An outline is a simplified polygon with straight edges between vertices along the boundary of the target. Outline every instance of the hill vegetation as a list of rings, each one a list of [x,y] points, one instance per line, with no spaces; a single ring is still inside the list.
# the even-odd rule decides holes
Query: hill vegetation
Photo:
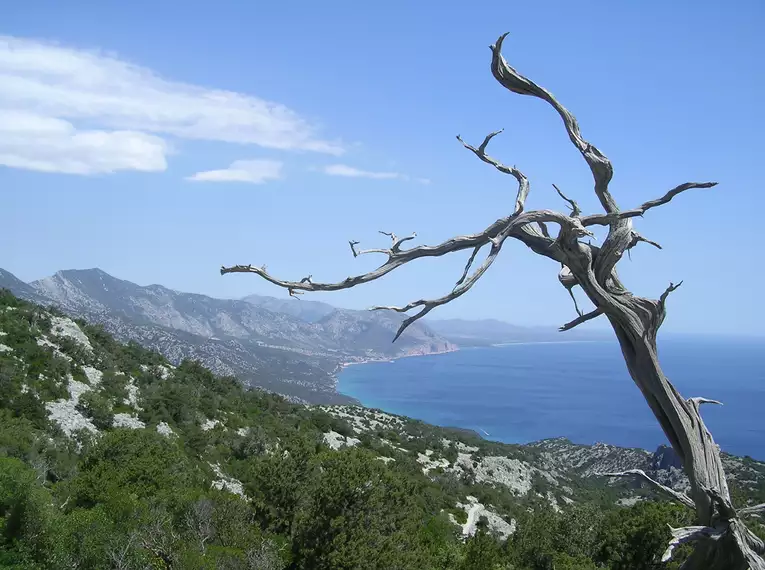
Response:
[[[162,356],[133,342],[124,345],[98,327],[0,292],[0,567],[20,569],[306,569],[515,569],[660,568],[656,561],[669,539],[669,526],[689,524],[692,513],[621,482],[613,486],[582,473],[603,464],[646,461],[650,454],[610,447],[595,449],[554,440],[531,446],[512,446],[484,441],[473,435],[353,406],[312,407],[291,403],[278,396],[245,388],[235,377],[217,376],[196,362],[186,359],[175,367]],[[734,487],[742,502],[764,499],[765,465],[736,459],[741,475]]]

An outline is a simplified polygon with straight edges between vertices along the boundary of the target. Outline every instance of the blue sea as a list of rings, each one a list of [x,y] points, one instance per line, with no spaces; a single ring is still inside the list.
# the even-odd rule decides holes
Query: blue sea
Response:
[[[524,443],[546,438],[564,436],[578,443],[590,444],[598,442],[653,450],[666,440],[640,392],[627,373],[618,344],[614,341],[522,343],[496,347],[465,349],[453,353],[400,359],[392,362],[376,362],[346,367],[339,375],[338,391],[355,398],[367,406],[423,420],[431,424],[473,429],[487,439],[511,443]],[[665,373],[685,397],[701,396],[722,401],[724,406],[708,405],[702,407],[702,414],[716,441],[724,451],[765,460],[765,339],[715,338],[698,336],[661,339],[659,354]]]

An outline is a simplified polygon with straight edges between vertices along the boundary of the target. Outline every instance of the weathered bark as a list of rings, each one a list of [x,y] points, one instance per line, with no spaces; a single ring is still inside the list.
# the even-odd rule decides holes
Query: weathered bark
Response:
[[[664,556],[668,560],[677,545],[693,541],[695,548],[685,567],[690,569],[731,570],[765,570],[765,546],[743,523],[740,517],[765,511],[765,505],[746,508],[737,513],[732,505],[719,450],[700,415],[701,403],[720,403],[703,398],[684,399],[664,374],[658,360],[657,333],[665,317],[667,296],[679,286],[671,284],[658,300],[636,297],[626,290],[616,273],[616,266],[623,256],[639,243],[662,247],[637,233],[631,222],[653,208],[664,205],[686,190],[713,187],[715,182],[691,182],[678,185],[662,197],[622,212],[608,189],[614,171],[610,161],[600,150],[583,138],[575,117],[547,91],[509,66],[501,54],[504,35],[492,47],[491,72],[500,84],[513,93],[532,96],[548,103],[560,116],[570,140],[583,156],[593,175],[595,193],[605,213],[582,216],[579,206],[556,186],[555,191],[572,207],[569,215],[547,210],[525,211],[525,202],[530,190],[529,180],[517,167],[508,167],[486,154],[488,143],[502,131],[490,133],[477,148],[457,139],[481,160],[516,179],[518,186],[513,212],[490,225],[480,233],[456,237],[434,246],[418,246],[403,250],[401,245],[417,236],[398,238],[393,233],[381,232],[391,237],[391,248],[357,250],[358,241],[349,242],[354,256],[373,253],[387,255],[387,261],[373,271],[334,283],[315,283],[310,275],[298,281],[281,280],[269,274],[265,268],[242,265],[221,268],[221,274],[241,272],[256,274],[296,295],[306,291],[330,291],[346,289],[380,278],[401,266],[422,257],[436,257],[463,250],[472,250],[464,271],[451,292],[437,299],[421,299],[400,307],[373,307],[404,313],[418,307],[418,312],[405,319],[395,336],[394,342],[407,327],[437,307],[453,300],[467,292],[495,261],[505,241],[510,238],[519,240],[536,253],[552,259],[562,266],[558,279],[571,295],[578,317],[560,328],[563,332],[604,314],[615,331],[629,374],[642,393],[670,443],[682,462],[691,486],[690,497],[664,487],[638,471],[603,475],[614,476],[640,476],[686,506],[695,508],[698,526],[672,530],[672,540]],[[608,234],[600,248],[580,239],[593,234],[586,228],[593,225],[608,226]],[[578,285],[596,308],[585,315],[579,309],[574,292]],[[473,263],[485,245],[489,251],[482,264],[471,274]],[[558,224],[559,230],[556,238],[551,235],[548,224]]]

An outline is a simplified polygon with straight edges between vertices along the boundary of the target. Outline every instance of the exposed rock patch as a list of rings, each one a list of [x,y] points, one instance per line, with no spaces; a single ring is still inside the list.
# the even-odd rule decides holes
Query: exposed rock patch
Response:
[[[347,437],[337,432],[330,431],[322,435],[325,443],[333,450],[337,450],[343,447],[353,447],[360,443],[360,440],[352,437]]]

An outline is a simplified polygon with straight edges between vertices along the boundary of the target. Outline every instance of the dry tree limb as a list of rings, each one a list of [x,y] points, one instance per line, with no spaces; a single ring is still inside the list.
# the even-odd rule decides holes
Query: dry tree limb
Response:
[[[669,203],[675,196],[689,189],[702,189],[711,188],[717,185],[717,182],[688,182],[680,185],[667,192],[663,197],[646,202],[640,206],[630,210],[602,215],[594,215],[586,216],[581,220],[585,226],[596,225],[603,225],[607,226],[616,220],[643,216],[646,211],[652,208]]]
[[[404,313],[415,308],[419,311],[404,320],[394,338],[399,337],[406,328],[438,306],[451,302],[469,290],[495,261],[506,239],[517,239],[535,253],[554,261],[566,269],[558,277],[573,298],[578,317],[560,328],[565,331],[603,314],[607,318],[621,347],[627,369],[683,465],[690,484],[690,496],[677,493],[640,473],[608,474],[615,477],[630,474],[644,477],[696,512],[698,526],[673,530],[673,540],[664,556],[670,556],[676,545],[695,540],[694,550],[685,568],[689,570],[765,570],[763,542],[747,529],[740,517],[744,514],[759,515],[764,506],[746,507],[737,514],[732,505],[719,449],[700,414],[700,404],[714,402],[703,398],[685,399],[663,373],[658,358],[657,333],[665,318],[667,296],[681,285],[671,283],[658,300],[635,296],[624,287],[616,272],[616,265],[631,248],[642,242],[661,248],[658,243],[644,238],[633,229],[632,221],[649,210],[667,204],[676,196],[690,189],[712,188],[717,182],[690,182],[677,186],[661,197],[631,210],[621,211],[608,187],[614,172],[610,160],[595,146],[583,138],[577,120],[550,92],[519,73],[507,63],[501,52],[506,33],[492,47],[491,72],[500,84],[511,92],[540,99],[550,105],[561,118],[570,141],[581,154],[592,173],[595,194],[605,212],[582,216],[579,205],[556,188],[557,193],[573,208],[570,215],[548,210],[525,210],[525,204],[530,188],[528,180],[520,170],[503,164],[485,153],[487,146],[500,131],[490,133],[477,148],[457,137],[462,144],[482,161],[515,178],[518,186],[513,213],[497,220],[478,233],[458,236],[435,245],[421,245],[402,250],[401,245],[415,235],[400,239],[390,233],[392,244],[388,249],[357,250],[358,241],[349,242],[353,255],[380,253],[386,255],[386,261],[374,270],[336,282],[314,282],[310,276],[299,281],[283,280],[252,264],[221,267],[221,273],[252,273],[294,294],[343,290],[376,280],[404,265],[422,258],[431,258],[466,250],[472,250],[463,273],[450,293],[436,299],[421,299],[400,307],[375,307]],[[580,239],[594,234],[586,228],[594,225],[606,226],[609,232],[599,247]],[[579,286],[595,308],[583,315],[572,292],[574,286]],[[469,273],[478,254],[487,245],[490,253],[476,271]],[[548,224],[558,225],[557,235],[553,237]]]
[[[672,538],[667,548],[661,558],[661,562],[666,562],[671,559],[673,552],[676,547],[689,542],[705,539],[714,540],[718,540],[724,535],[723,531],[711,527],[703,526],[693,526],[678,528],[670,527]]]
[[[583,323],[598,317],[604,313],[602,309],[597,308],[587,313],[581,315],[575,319],[559,327],[559,332],[564,332],[570,330]]]
[[[680,503],[692,509],[695,509],[695,504],[691,498],[686,495],[660,483],[649,476],[642,470],[637,469],[633,469],[622,472],[598,473],[597,476],[608,477],[617,477],[621,478],[628,477],[635,477],[640,478],[646,481],[654,487],[673,498]]]
[[[466,278],[471,267],[474,261],[482,246],[476,246],[476,247],[470,256],[467,262],[464,270],[459,280],[456,282],[455,287],[456,287],[463,283]]]
[[[613,175],[613,168],[608,158],[596,147],[583,138],[576,118],[562,105],[555,98],[550,92],[520,74],[507,63],[501,52],[503,43],[508,34],[504,33],[491,48],[492,54],[491,70],[494,76],[501,85],[514,93],[533,96],[548,102],[558,113],[561,117],[571,141],[580,152],[590,168],[595,182],[595,192],[603,207],[607,213],[617,212],[618,208],[608,189],[608,185]]]
[[[464,142],[460,135],[456,136],[457,140],[461,142],[463,146],[474,153],[481,160],[493,166],[501,172],[513,176],[518,182],[519,187],[516,198],[514,213],[519,213],[523,211],[526,199],[530,190],[530,186],[527,177],[514,167],[509,167],[488,156],[485,151],[487,146],[491,139],[503,132],[503,128],[501,130],[493,132],[486,136],[484,140],[478,148],[476,148]]]
[[[756,516],[765,515],[765,503],[756,505],[745,507],[738,509],[739,516]]]
[[[570,215],[573,217],[579,217],[582,213],[580,208],[578,204],[575,200],[569,198],[560,190],[556,184],[552,184],[552,185],[560,197],[570,205],[572,210]]]

